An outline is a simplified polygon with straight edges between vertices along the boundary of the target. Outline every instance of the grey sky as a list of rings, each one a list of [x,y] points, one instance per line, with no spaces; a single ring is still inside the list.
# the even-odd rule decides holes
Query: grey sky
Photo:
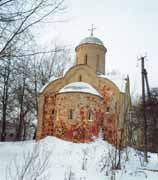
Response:
[[[158,74],[158,10],[158,0],[66,0],[67,5],[68,7],[67,12],[64,17],[64,19],[68,20],[63,23],[59,23],[51,25],[45,31],[44,42],[48,41],[54,38],[58,39],[60,41],[70,45],[72,49],[85,37],[90,35],[90,32],[86,29],[90,28],[91,24],[95,24],[96,28],[94,35],[102,40],[107,48],[106,65],[108,71],[115,69],[119,70],[121,73],[130,75],[132,90],[134,89],[135,93],[138,91],[136,87],[138,86],[140,79],[139,75],[140,71],[140,64],[138,68],[136,65],[138,64],[137,57],[147,52],[148,60],[146,63],[147,70],[149,71],[149,78],[151,86],[158,86],[158,82],[157,78]],[[134,83],[135,79],[138,82]]]

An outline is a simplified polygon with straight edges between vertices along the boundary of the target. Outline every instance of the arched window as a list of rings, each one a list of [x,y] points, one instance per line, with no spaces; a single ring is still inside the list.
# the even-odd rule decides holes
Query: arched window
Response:
[[[93,121],[93,113],[90,109],[88,112],[88,121]]]
[[[87,53],[84,58],[84,64],[88,64],[87,63],[88,58]]]
[[[73,118],[73,110],[71,109],[70,108],[68,117],[71,121]]]
[[[108,107],[110,106],[106,107],[106,112],[110,112],[110,107]]]
[[[80,83],[82,80],[82,76],[80,74],[79,79]]]
[[[52,118],[54,122],[56,119],[56,113],[54,109],[52,111]]]

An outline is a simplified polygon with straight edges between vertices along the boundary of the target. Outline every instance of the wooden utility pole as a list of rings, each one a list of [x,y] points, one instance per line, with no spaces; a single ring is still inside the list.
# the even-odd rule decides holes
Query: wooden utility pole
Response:
[[[145,57],[142,56],[140,60],[141,60],[141,66],[142,82],[142,104],[143,112],[144,128],[144,158],[145,162],[148,162],[147,153],[147,124],[146,113],[146,109],[145,94],[145,77],[146,71],[144,67],[144,61]]]
[[[154,144],[155,138],[156,127],[155,124],[155,118],[153,118],[153,105],[151,95],[149,84],[148,78],[148,74],[146,69],[144,69],[145,72],[144,73],[146,85],[148,98],[146,105],[147,117],[147,141],[148,145],[147,147],[151,148],[151,145],[153,149],[153,145],[156,145]]]
[[[147,70],[145,68],[144,70],[145,82],[146,82],[147,92],[149,100],[150,103],[151,101],[151,95],[150,91],[148,78],[147,74]]]

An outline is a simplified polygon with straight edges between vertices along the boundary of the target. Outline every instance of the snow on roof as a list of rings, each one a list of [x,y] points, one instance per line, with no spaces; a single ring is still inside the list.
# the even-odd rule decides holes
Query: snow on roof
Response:
[[[120,74],[114,73],[109,73],[105,75],[101,74],[98,74],[98,77],[106,78],[110,80],[118,87],[120,91],[125,92],[125,76]]]
[[[60,78],[61,77],[53,77],[55,76],[51,77],[45,85],[40,89],[39,93],[42,93],[47,86],[52,82]]]
[[[103,42],[98,38],[97,37],[89,36],[91,37],[87,37],[82,40],[79,44],[78,46],[82,45],[83,44],[89,43],[90,44],[96,44],[104,46]]]
[[[59,93],[70,92],[79,92],[88,93],[102,97],[98,91],[89,84],[84,82],[75,82],[71,83],[62,88],[59,92]]]

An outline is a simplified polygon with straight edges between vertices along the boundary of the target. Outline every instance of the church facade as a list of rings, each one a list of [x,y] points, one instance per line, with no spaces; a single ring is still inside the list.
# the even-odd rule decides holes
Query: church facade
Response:
[[[98,38],[91,35],[91,36],[83,39],[75,49],[76,53],[76,63],[73,67],[69,69],[63,77],[47,83],[40,92],[39,97],[38,120],[38,124],[36,138],[38,140],[48,136],[55,136],[61,139],[79,143],[80,142],[89,142],[94,140],[101,133],[104,139],[110,143],[115,144],[122,141],[122,137],[125,136],[124,130],[126,122],[126,116],[130,108],[130,101],[129,78],[122,78],[120,83],[115,75],[108,75],[105,70],[106,68],[106,56],[107,50],[102,41]]]

